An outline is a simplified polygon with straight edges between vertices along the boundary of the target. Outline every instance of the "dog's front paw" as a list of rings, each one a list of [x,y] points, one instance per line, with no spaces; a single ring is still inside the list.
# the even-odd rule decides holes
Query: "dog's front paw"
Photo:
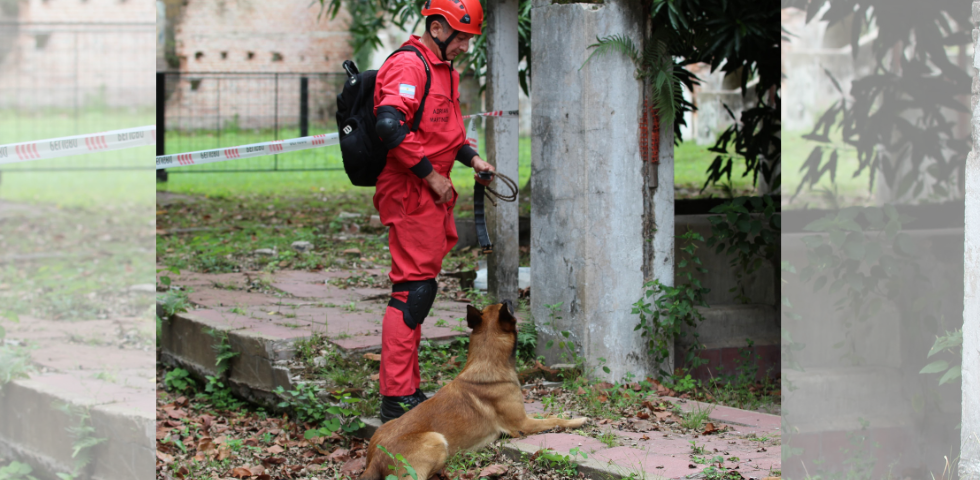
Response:
[[[584,417],[568,420],[566,427],[569,428],[578,428],[588,422],[589,418]]]

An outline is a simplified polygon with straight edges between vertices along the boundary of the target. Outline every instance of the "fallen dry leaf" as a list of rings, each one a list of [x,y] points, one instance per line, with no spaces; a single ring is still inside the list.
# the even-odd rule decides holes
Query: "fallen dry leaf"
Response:
[[[366,463],[366,457],[361,457],[354,459],[348,460],[341,469],[341,474],[353,477],[360,474],[364,470]]]
[[[380,362],[381,360],[381,355],[376,353],[364,353],[363,357],[368,360],[376,361]]]
[[[657,429],[656,425],[651,422],[644,420],[638,420],[633,422],[633,426],[637,432],[646,432]]]
[[[359,249],[355,248],[351,248],[343,251],[344,254],[351,254],[360,255],[361,253],[361,251]]]
[[[213,442],[211,437],[203,437],[198,441],[197,448],[198,451],[207,454],[217,453],[217,447]]]
[[[187,416],[185,412],[183,410],[179,409],[167,409],[165,410],[169,417],[170,417],[174,419],[179,419],[184,418]]]
[[[705,430],[703,432],[704,435],[713,434],[711,433],[716,433],[719,431],[712,422],[708,422],[705,426]]]
[[[218,449],[217,461],[221,461],[227,458],[231,457],[231,448],[225,445],[221,445]]]
[[[644,435],[640,437],[640,440],[649,440],[649,437],[646,435]]]
[[[241,467],[236,467],[231,471],[231,476],[238,478],[246,478],[252,475],[249,469]]]
[[[649,419],[650,415],[648,413],[644,412],[638,412],[636,415],[637,418],[647,420],[645,419]]]
[[[373,381],[379,381],[380,377],[380,374],[373,374],[368,378]]]
[[[350,453],[348,449],[338,448],[328,455],[327,459],[333,462],[345,462],[350,459]]]
[[[264,467],[260,465],[255,465],[257,466],[253,466],[247,467],[249,471],[250,471],[252,475],[261,475],[266,472],[265,471],[265,467]]]
[[[173,462],[175,458],[171,455],[161,452],[157,449],[156,454],[156,455],[159,460],[165,464],[169,464]]]
[[[608,397],[605,395],[599,395],[597,398],[597,400],[601,403],[605,403],[608,401]]]
[[[274,445],[268,448],[267,447],[267,452],[271,454],[277,454],[281,453],[285,451],[281,446],[277,445]]]
[[[479,478],[488,477],[499,476],[505,474],[508,469],[506,466],[499,464],[495,464],[485,468],[479,472]]]

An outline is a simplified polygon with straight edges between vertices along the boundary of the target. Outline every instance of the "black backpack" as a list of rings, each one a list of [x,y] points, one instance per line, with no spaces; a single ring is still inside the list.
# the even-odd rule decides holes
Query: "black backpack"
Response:
[[[345,172],[355,186],[375,186],[379,175],[385,166],[388,149],[384,147],[376,132],[376,118],[374,114],[374,95],[377,70],[371,70],[360,73],[352,61],[346,60],[343,66],[349,77],[337,99],[337,109],[336,118],[339,131],[339,139]],[[424,64],[426,72],[426,83],[422,99],[414,119],[411,131],[415,133],[418,129],[431,81],[430,67],[419,50],[411,46],[403,46],[388,56],[389,60],[396,52],[413,51]]]

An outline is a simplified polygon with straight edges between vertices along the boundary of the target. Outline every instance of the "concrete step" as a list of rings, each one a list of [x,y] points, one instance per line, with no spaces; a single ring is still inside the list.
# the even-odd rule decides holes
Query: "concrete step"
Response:
[[[837,430],[848,431],[860,428],[859,418],[868,421],[876,428],[904,427],[911,424],[913,415],[912,399],[906,390],[900,372],[894,368],[870,366],[866,367],[809,368],[804,372],[788,370],[784,372],[784,381],[796,388],[792,390],[784,386],[783,418],[799,433],[806,433]]]
[[[698,333],[698,341],[705,347],[697,353],[700,358],[705,359],[707,363],[690,372],[693,378],[705,381],[721,376],[738,374],[738,366],[746,361],[742,357],[743,350],[747,348],[758,369],[756,378],[760,380],[767,376],[774,377],[781,371],[780,356],[780,323],[778,310],[768,305],[749,304],[747,305],[715,305],[708,307],[696,307],[705,319],[695,328],[685,327],[686,336],[677,338],[676,343],[677,351],[682,352],[691,346],[694,340],[693,333]],[[747,338],[753,342],[753,348],[748,348]],[[684,367],[682,360],[678,365]]]
[[[240,285],[247,279],[245,274],[206,275],[193,273],[173,278],[174,285],[193,285],[194,291],[188,298],[197,309],[173,316],[162,328],[160,358],[164,363],[186,369],[200,378],[217,374],[215,339],[208,331],[225,332],[232,352],[239,353],[229,363],[230,370],[229,383],[238,394],[264,405],[279,403],[272,393],[279,386],[289,390],[296,382],[288,367],[295,358],[295,342],[319,335],[348,354],[381,351],[381,323],[390,289],[358,288],[342,289],[326,282],[332,275],[293,271],[276,274],[270,279],[273,286],[290,295],[284,296],[216,288],[214,284]],[[465,316],[465,303],[438,301],[422,327],[423,338],[434,343],[447,342],[469,333],[456,320]],[[158,314],[164,314],[158,303]]]
[[[79,426],[86,411],[89,418],[85,424],[95,429],[89,437],[106,440],[84,451],[92,461],[81,472],[81,478],[116,480],[153,479],[155,456],[155,368],[152,351],[153,321],[148,319],[96,320],[70,323],[21,317],[19,324],[7,324],[7,338],[37,346],[29,351],[36,370],[26,379],[17,379],[0,387],[0,457],[32,464],[36,478],[57,480],[56,474],[72,472],[78,458],[71,458],[76,440],[69,430]],[[135,329],[143,331],[147,336],[133,345],[125,335]],[[61,403],[73,406],[67,414],[55,407]]]

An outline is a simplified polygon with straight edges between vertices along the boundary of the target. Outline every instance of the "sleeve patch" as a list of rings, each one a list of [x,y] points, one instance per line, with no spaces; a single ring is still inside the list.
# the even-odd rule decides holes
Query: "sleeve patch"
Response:
[[[414,98],[416,89],[414,85],[403,84],[399,84],[399,94],[405,97]]]

